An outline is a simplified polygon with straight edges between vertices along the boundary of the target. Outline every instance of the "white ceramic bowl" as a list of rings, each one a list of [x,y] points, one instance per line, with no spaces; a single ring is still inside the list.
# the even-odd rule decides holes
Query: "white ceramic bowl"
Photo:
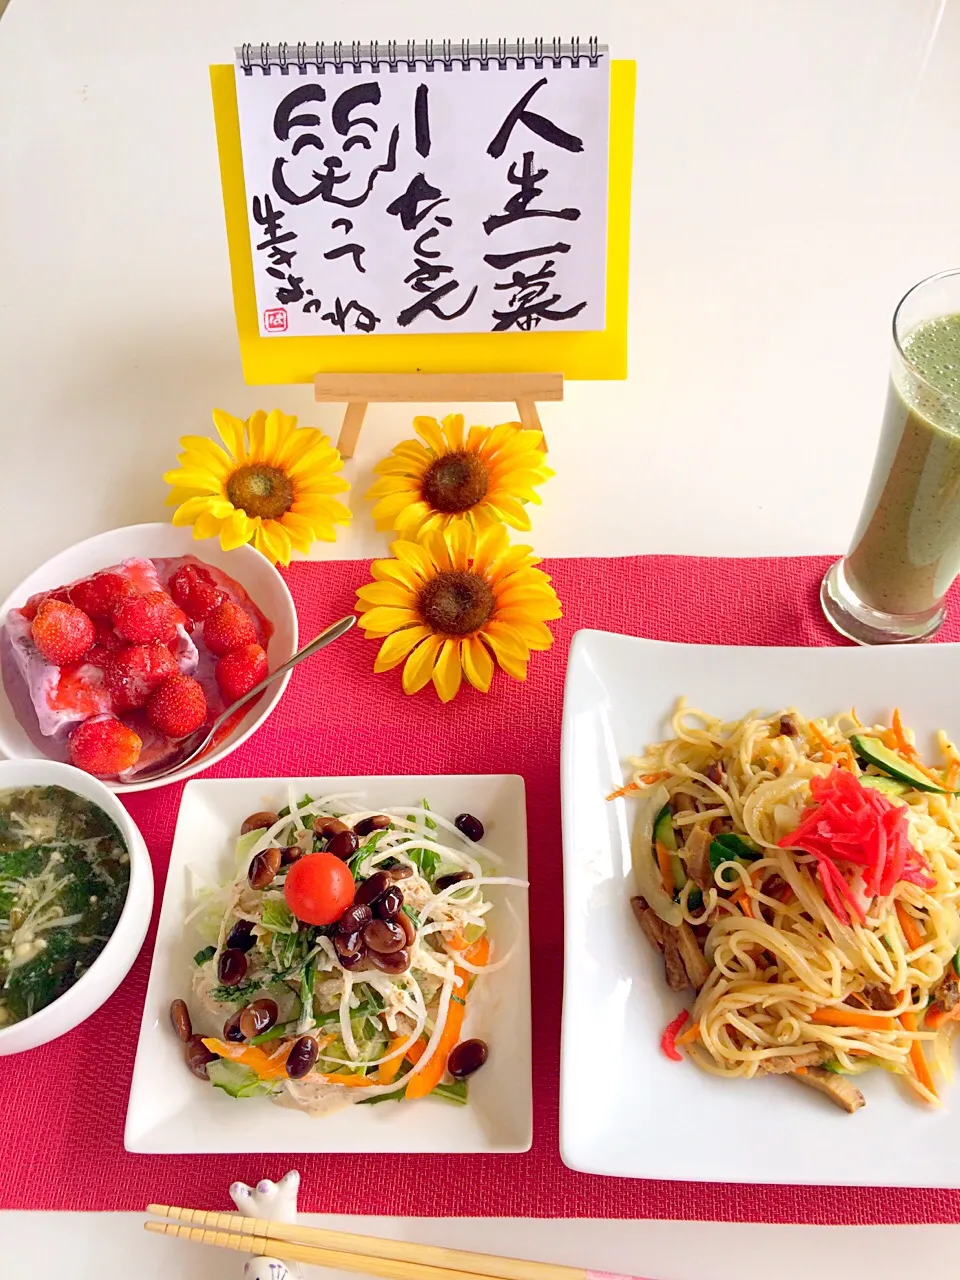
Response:
[[[130,970],[143,944],[152,911],[154,891],[152,864],[147,847],[137,827],[115,795],[99,780],[69,765],[49,760],[0,760],[0,790],[23,787],[57,785],[82,796],[101,808],[117,824],[130,855],[130,880],[127,895],[117,926],[103,950],[88,970],[60,997],[28,1018],[0,1030],[0,1056],[22,1052],[56,1039],[84,1021],[110,997]]]
[[[0,623],[10,609],[21,606],[32,594],[67,584],[130,557],[165,558],[191,554],[225,572],[241,584],[274,627],[268,647],[268,664],[272,671],[296,652],[298,639],[297,618],[293,600],[281,575],[267,559],[249,545],[225,554],[216,539],[195,541],[190,530],[163,523],[149,523],[115,529],[92,537],[54,556],[20,583],[0,607]],[[145,790],[182,780],[222,760],[247,739],[268,718],[284,692],[290,677],[289,673],[271,686],[251,707],[230,735],[217,747],[192,764],[164,778],[140,783],[104,782],[107,787],[118,792]],[[0,752],[12,759],[49,759],[17,718],[5,687],[0,682]]]

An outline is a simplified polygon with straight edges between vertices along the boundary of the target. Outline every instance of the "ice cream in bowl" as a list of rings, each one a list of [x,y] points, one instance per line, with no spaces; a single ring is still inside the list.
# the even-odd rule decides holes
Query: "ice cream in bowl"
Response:
[[[280,679],[231,718],[205,753],[172,774],[148,780],[164,760],[176,756],[178,743],[212,721],[297,650],[297,622],[293,601],[280,573],[257,551],[246,545],[225,554],[215,541],[195,542],[189,531],[158,523],[125,527],[87,539],[47,561],[14,590],[0,608],[0,750],[9,757],[50,759],[73,764],[117,791],[144,789],[184,778],[223,759],[261,725],[279,701],[289,677]]]

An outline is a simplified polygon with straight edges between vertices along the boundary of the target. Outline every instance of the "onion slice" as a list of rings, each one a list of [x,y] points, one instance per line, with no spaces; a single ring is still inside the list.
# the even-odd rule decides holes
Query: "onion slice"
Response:
[[[641,798],[633,832],[631,847],[632,864],[637,890],[660,919],[666,924],[676,927],[683,921],[682,907],[667,895],[661,883],[659,868],[653,849],[653,832],[657,817],[669,799],[669,794],[663,785],[659,784]]]

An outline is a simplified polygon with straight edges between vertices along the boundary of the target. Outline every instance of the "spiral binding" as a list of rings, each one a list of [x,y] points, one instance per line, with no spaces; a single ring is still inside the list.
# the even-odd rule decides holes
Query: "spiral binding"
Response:
[[[583,41],[578,36],[566,42],[555,36],[551,41],[536,39],[462,41],[384,42],[333,42],[262,44],[244,43],[235,50],[238,65],[247,76],[258,72],[268,75],[276,68],[283,74],[315,72],[341,74],[347,69],[361,74],[365,67],[375,72],[385,69],[396,73],[401,67],[413,72],[421,68],[427,71],[462,69],[507,69],[510,65],[540,69],[548,65],[558,68],[564,65],[597,67],[608,55],[608,46],[600,44],[595,36]]]

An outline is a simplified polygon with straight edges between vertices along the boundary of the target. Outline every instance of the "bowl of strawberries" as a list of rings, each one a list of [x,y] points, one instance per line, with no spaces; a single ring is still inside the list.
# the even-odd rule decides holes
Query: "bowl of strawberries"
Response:
[[[290,676],[282,678],[245,706],[202,756],[165,777],[138,782],[138,774],[150,772],[176,753],[179,741],[206,725],[295,652],[299,633],[293,600],[279,571],[249,545],[224,553],[215,541],[195,543],[190,530],[159,523],[122,527],[86,540],[53,557],[29,576],[0,606],[0,752],[11,758],[46,758],[67,762],[98,777],[115,791],[134,791],[181,780],[223,759],[265,722],[282,695]]]

